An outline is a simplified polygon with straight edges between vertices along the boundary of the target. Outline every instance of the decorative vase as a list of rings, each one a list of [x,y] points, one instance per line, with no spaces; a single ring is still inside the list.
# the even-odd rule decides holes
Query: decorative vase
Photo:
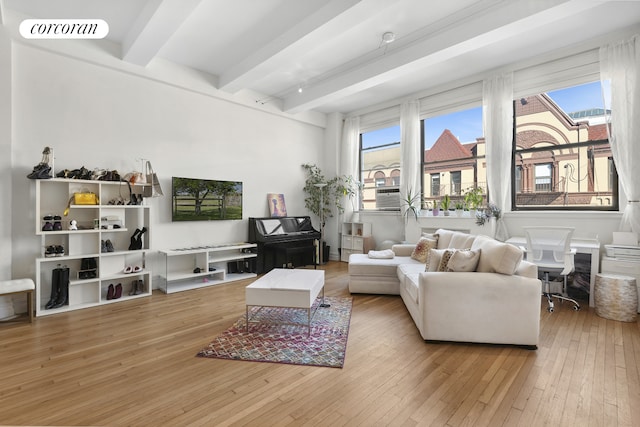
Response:
[[[439,208],[434,208],[433,211],[433,216],[438,216],[439,214]]]

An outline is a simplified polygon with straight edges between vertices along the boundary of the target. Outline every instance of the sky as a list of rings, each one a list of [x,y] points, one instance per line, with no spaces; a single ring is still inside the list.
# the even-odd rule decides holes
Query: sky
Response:
[[[483,136],[482,121],[482,106],[470,109],[430,118],[425,121],[425,149],[429,149],[445,129],[449,129],[458,139],[461,143],[474,142],[477,137]],[[593,108],[603,108],[603,100],[599,81],[546,93],[567,113]],[[363,134],[363,148],[368,148],[400,141],[400,125]]]

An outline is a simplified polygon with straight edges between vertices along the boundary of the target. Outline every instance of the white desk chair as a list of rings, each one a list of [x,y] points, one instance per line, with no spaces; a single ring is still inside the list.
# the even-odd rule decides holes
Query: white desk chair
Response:
[[[580,307],[579,303],[575,300],[569,297],[567,293],[567,275],[574,270],[574,257],[576,250],[570,248],[571,239],[574,231],[573,227],[551,227],[538,226],[536,227],[524,227],[527,242],[526,253],[526,260],[535,264],[543,271],[543,295],[548,299],[548,311],[553,313],[554,309],[553,298],[563,301],[568,301],[573,303],[573,309],[577,311]],[[549,275],[550,271],[559,271],[559,274],[563,276],[563,285],[561,293],[553,293],[550,289]]]

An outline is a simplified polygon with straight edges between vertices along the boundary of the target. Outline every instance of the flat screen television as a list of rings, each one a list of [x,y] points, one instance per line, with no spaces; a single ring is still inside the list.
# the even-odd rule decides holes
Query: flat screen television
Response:
[[[242,204],[243,186],[242,182],[176,177],[172,177],[172,221],[198,221],[221,220],[242,220]]]

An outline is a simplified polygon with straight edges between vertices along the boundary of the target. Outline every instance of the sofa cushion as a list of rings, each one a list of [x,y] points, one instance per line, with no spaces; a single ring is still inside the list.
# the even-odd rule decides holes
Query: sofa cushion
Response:
[[[403,264],[416,264],[423,267],[424,264],[412,259],[408,256],[404,257],[400,256],[396,256],[391,259],[373,259],[368,257],[368,254],[350,254],[348,267],[350,275],[369,276],[380,276],[396,278],[397,276],[397,266]]]
[[[513,275],[516,271],[523,258],[523,251],[519,248],[513,245],[501,242],[486,236],[478,235],[474,241],[471,248],[473,250],[480,250],[480,257],[476,271],[481,272],[495,272],[507,275]]]
[[[443,256],[448,249],[430,249],[427,258],[425,269],[425,271],[437,271],[440,264]]]
[[[435,248],[436,248],[438,240],[431,238],[422,236],[419,240],[414,249],[411,255],[412,259],[419,261],[423,263],[426,263],[429,250]]]
[[[435,233],[439,236],[438,241],[437,249],[444,249],[448,248],[465,249],[471,248],[471,246],[476,236],[469,234],[456,231],[449,230],[443,229],[438,229]]]
[[[446,269],[440,271],[461,272],[471,272],[476,270],[480,257],[480,250],[462,249],[464,250],[450,250],[447,252],[452,252],[446,264]],[[446,254],[441,262],[444,262]]]

